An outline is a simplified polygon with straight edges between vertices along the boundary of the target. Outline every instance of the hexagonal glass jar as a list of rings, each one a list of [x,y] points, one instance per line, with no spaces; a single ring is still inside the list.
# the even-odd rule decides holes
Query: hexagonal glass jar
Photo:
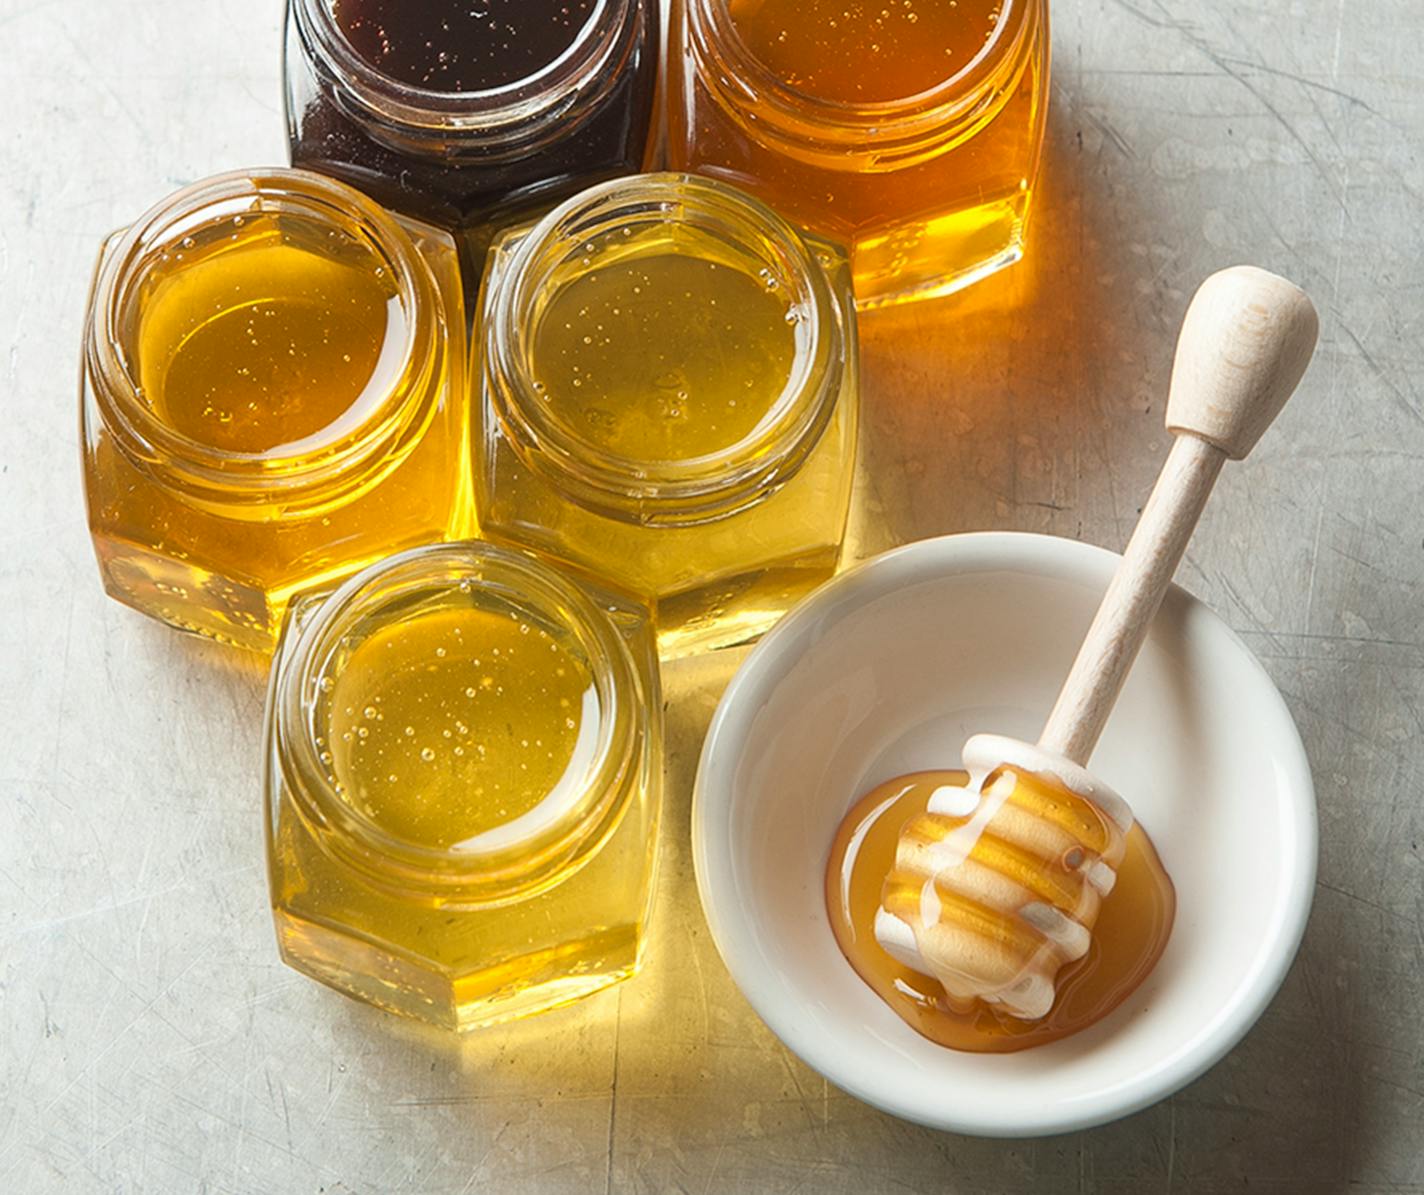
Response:
[[[659,0],[598,0],[580,5],[543,0],[467,5],[458,15],[437,4],[402,5],[394,0],[287,0],[284,71],[290,161],[355,185],[393,209],[451,228],[483,223],[499,213],[553,202],[597,180],[638,170],[649,152],[662,32]],[[382,25],[403,8],[399,30]]]
[[[468,466],[465,315],[455,247],[449,234],[393,217],[356,191],[318,175],[274,169],[217,176],[179,191],[107,241],[99,259],[85,327],[80,407],[88,518],[105,588],[114,598],[180,629],[251,649],[271,651],[290,594],[344,575],[395,550],[472,533],[474,516]]]
[[[833,243],[803,234],[758,201],[724,184],[683,175],[656,173],[590,187],[534,224],[518,225],[495,240],[485,277],[476,339],[475,482],[483,534],[541,550],[633,594],[653,607],[664,658],[752,641],[838,567],[847,524],[856,449],[859,392],[855,313],[845,252]]]
[[[674,0],[670,36],[668,103],[668,162],[674,168],[729,180],[776,207],[801,226],[844,243],[850,250],[857,300],[863,308],[945,295],[1020,260],[1038,174],[1048,106],[1050,45],[1047,0],[960,0],[946,4],[838,4],[831,0]]]
[[[481,542],[418,548],[370,567],[327,596],[304,596],[294,603],[274,662],[266,726],[266,822],[270,887],[279,948],[287,964],[360,1000],[444,1027],[466,1029],[528,1015],[581,997],[634,974],[640,963],[652,892],[661,783],[661,708],[655,651],[647,610],[577,580],[529,554]]]

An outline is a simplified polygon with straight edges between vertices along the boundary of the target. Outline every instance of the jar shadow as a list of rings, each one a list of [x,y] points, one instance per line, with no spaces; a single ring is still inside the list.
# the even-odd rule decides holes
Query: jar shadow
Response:
[[[1039,192],[1035,197],[1024,260],[955,295],[867,312],[861,318],[863,413],[860,464],[850,541],[854,558],[866,557],[908,541],[948,533],[991,529],[1034,531],[1123,546],[1167,444],[1161,418],[1176,329],[1146,326],[1141,294],[1155,286],[1150,211],[1136,214],[1137,226],[1108,225],[1113,180],[1099,155],[1086,152],[1073,112],[1058,104],[1050,112]]]

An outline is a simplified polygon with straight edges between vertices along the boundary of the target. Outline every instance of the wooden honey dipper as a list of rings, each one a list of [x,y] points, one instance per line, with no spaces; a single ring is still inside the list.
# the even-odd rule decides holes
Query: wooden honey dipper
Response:
[[[1086,953],[1101,901],[1112,889],[1132,822],[1129,806],[1085,769],[1225,462],[1246,457],[1300,382],[1315,348],[1319,320],[1310,299],[1296,285],[1258,268],[1238,266],[1214,274],[1200,287],[1187,312],[1177,347],[1165,424],[1176,440],[1036,747],[1000,736],[975,735],[962,752],[970,784],[936,790],[926,812],[904,826],[875,925],[876,938],[899,962],[937,979],[957,1006],[982,1000],[1026,1021],[1046,1015],[1053,1004],[1060,967]]]

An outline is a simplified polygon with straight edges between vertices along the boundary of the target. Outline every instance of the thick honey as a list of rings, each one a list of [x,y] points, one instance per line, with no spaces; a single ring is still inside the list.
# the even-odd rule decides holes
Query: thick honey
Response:
[[[946,1047],[973,1052],[1012,1052],[1058,1040],[1098,1022],[1127,1000],[1151,971],[1165,948],[1175,916],[1175,891],[1145,831],[1137,824],[1127,834],[1125,856],[1118,867],[1116,884],[1099,911],[1086,955],[1058,973],[1057,996],[1047,1017],[1023,1021],[977,1001],[968,1006],[949,1000],[939,982],[896,961],[878,945],[873,927],[887,878],[894,866],[898,841],[906,822],[925,813],[931,795],[941,786],[964,784],[964,772],[927,772],[896,779],[871,791],[849,811],[836,834],[826,871],[827,912],[838,944],[855,971],[904,1020],[924,1036]]]
[[[597,180],[638,170],[648,152],[662,36],[659,0],[420,0],[288,0],[286,87],[291,162],[340,178],[392,208],[445,227],[475,228],[560,199]]]
[[[857,298],[863,307],[946,293],[1019,259],[1037,173],[1047,94],[1048,50],[1046,5],[1036,0],[678,0],[669,94],[669,161],[675,167],[726,179],[757,194],[800,225],[850,245]]]
[[[593,189],[534,226],[517,227],[495,244],[482,302],[477,480],[483,529],[490,535],[545,550],[654,606],[663,653],[671,655],[750,640],[836,569],[843,539],[853,469],[857,397],[853,312],[843,255],[833,246],[807,242],[759,204],[718,185],[679,176],[647,176]]]
[[[246,647],[271,650],[285,603],[295,590],[336,578],[394,550],[470,532],[474,518],[467,473],[463,308],[453,243],[443,233],[395,222],[355,192],[315,176],[277,171],[263,176],[227,175],[181,192],[110,243],[100,264],[86,337],[83,408],[86,488],[92,533],[106,587],[113,596],[175,626]]]
[[[354,51],[387,77],[425,90],[457,94],[491,90],[533,77],[566,54],[583,32],[597,5],[593,0],[424,0],[416,6],[394,0],[329,0],[337,25]]]
[[[651,630],[646,613],[611,595],[583,588],[528,556],[474,543],[416,550],[369,569],[327,600],[303,599],[278,654],[269,725],[270,869],[279,943],[290,964],[361,999],[446,1026],[468,1028],[531,1013],[574,999],[633,974],[639,964],[648,916],[660,779],[658,698]]]

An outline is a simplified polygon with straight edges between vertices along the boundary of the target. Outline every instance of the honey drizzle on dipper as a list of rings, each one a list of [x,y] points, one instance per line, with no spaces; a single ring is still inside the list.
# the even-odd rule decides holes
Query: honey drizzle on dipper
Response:
[[[849,811],[837,832],[826,871],[826,907],[839,947],[856,972],[900,1017],[929,1040],[954,1049],[983,1053],[1007,1053],[1045,1044],[1088,1028],[1122,1004],[1151,972],[1165,948],[1175,918],[1176,892],[1148,836],[1138,824],[1131,827],[1111,898],[1104,901],[1086,955],[1059,972],[1056,1000],[1047,1016],[1029,1022],[996,1010],[981,1000],[956,1009],[937,980],[906,967],[884,951],[875,939],[874,924],[885,879],[893,867],[901,828],[913,817],[925,812],[932,794],[940,787],[964,785],[965,772],[932,771],[898,778],[872,790]]]

